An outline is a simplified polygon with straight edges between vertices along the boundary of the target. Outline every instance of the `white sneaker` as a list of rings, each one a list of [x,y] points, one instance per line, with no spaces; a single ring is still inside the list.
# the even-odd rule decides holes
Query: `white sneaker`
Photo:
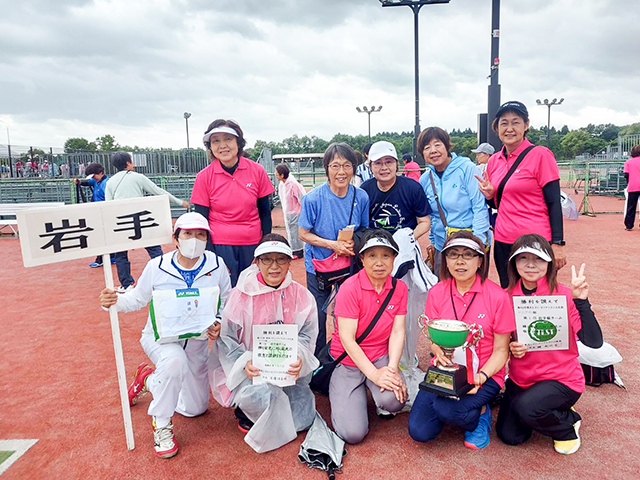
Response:
[[[379,418],[387,420],[390,419],[394,418],[396,415],[396,413],[389,412],[381,408],[376,406],[376,414],[377,414]]]
[[[157,428],[154,421],[153,423],[154,433],[154,447],[157,456],[161,458],[170,458],[174,456],[178,453],[178,446],[174,436],[172,422],[163,427]]]
[[[121,285],[116,288],[116,293],[123,294],[135,288],[133,284],[132,284],[127,287],[126,288]]]

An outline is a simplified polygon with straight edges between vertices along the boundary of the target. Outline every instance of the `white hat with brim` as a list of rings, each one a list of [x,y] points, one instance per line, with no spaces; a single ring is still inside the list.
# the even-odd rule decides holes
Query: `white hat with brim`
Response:
[[[195,212],[187,212],[179,217],[176,221],[174,225],[174,234],[178,229],[187,230],[193,230],[200,229],[208,231],[211,233],[213,233],[206,218],[199,213]]]
[[[372,237],[360,248],[359,252],[360,254],[364,253],[368,249],[374,247],[385,247],[389,248],[397,254],[399,253],[398,249],[391,244],[387,239],[380,237]]]
[[[369,162],[373,162],[382,158],[389,156],[397,161],[398,158],[395,146],[391,142],[385,141],[378,141],[373,144],[370,149],[368,155]]]
[[[216,127],[211,130],[204,135],[203,140],[203,144],[208,145],[209,143],[210,136],[216,133],[227,133],[233,135],[237,137],[239,136],[237,132],[232,128],[227,126],[219,126],[221,127]]]
[[[257,258],[263,254],[272,253],[280,253],[285,255],[292,259],[293,259],[293,253],[290,247],[286,244],[280,241],[274,240],[276,241],[269,241],[259,244],[256,248],[254,253],[254,257]]]
[[[484,256],[486,255],[484,249],[479,246],[477,242],[468,238],[455,238],[446,244],[446,245],[443,249],[443,253],[448,249],[454,247],[464,247],[472,250]]]
[[[484,153],[489,155],[493,155],[495,153],[495,149],[491,144],[487,143],[482,143],[475,149],[471,150],[471,152],[476,153]]]
[[[510,256],[509,261],[513,259],[518,255],[524,253],[530,253],[535,255],[547,262],[551,262],[552,260],[548,253],[544,251],[538,243],[537,243],[532,246],[523,246],[518,249]]]

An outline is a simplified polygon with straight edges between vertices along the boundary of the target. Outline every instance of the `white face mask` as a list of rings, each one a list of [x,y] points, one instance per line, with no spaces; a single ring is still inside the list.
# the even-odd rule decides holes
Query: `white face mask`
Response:
[[[201,256],[204,252],[206,248],[206,242],[197,238],[193,237],[188,239],[179,239],[179,249],[181,254],[185,257],[191,259],[195,259]]]

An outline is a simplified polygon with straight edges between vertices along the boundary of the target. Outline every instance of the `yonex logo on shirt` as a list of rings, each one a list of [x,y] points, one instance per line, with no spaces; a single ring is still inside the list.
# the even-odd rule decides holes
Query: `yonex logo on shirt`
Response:
[[[394,307],[394,305],[388,305],[387,309],[390,310],[392,310]]]
[[[252,183],[250,182],[246,184],[247,189],[248,188],[251,187]]]
[[[485,318],[486,315],[481,313],[482,314],[478,314],[478,318],[481,319]]]

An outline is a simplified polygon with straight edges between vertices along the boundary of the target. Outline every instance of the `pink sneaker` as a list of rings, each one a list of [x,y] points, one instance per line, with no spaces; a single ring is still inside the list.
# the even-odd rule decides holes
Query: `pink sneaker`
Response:
[[[146,380],[149,375],[155,370],[148,365],[149,364],[142,362],[137,368],[134,374],[134,378],[133,383],[129,386],[128,393],[129,398],[130,406],[134,406],[138,402],[138,397],[149,391],[146,389]]]

